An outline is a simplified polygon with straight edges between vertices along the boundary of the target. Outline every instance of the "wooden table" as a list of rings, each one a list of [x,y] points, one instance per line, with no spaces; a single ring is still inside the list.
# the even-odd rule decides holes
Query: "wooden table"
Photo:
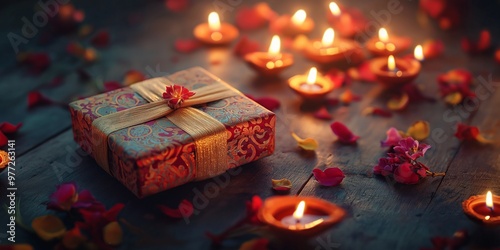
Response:
[[[436,235],[450,236],[459,229],[467,229],[472,238],[468,246],[500,247],[499,229],[486,229],[470,221],[462,212],[461,202],[474,194],[484,194],[488,189],[500,195],[500,148],[496,145],[484,145],[462,142],[453,136],[457,121],[478,126],[494,138],[498,138],[500,94],[496,90],[500,82],[498,70],[490,55],[470,57],[461,51],[459,42],[464,32],[445,32],[438,29],[432,21],[424,26],[417,22],[418,1],[401,1],[402,12],[391,16],[387,26],[391,34],[409,35],[418,43],[432,37],[444,40],[446,47],[445,53],[441,58],[423,63],[422,73],[416,82],[425,89],[426,94],[438,99],[435,103],[424,102],[410,105],[408,109],[389,118],[360,115],[367,106],[383,106],[391,95],[377,84],[354,82],[351,89],[362,96],[362,101],[332,109],[334,120],[343,122],[361,137],[356,145],[344,145],[337,142],[329,127],[331,121],[316,120],[306,104],[286,86],[286,78],[306,71],[313,64],[294,51],[297,63],[277,80],[262,80],[227,48],[202,49],[190,54],[179,54],[173,50],[174,39],[181,37],[191,37],[191,30],[197,23],[204,22],[209,11],[217,1],[194,1],[187,11],[172,14],[166,10],[162,1],[74,1],[86,14],[85,22],[109,30],[113,41],[108,48],[99,49],[100,61],[85,66],[66,54],[65,45],[77,38],[71,35],[58,37],[49,45],[39,45],[35,37],[20,49],[48,52],[53,60],[51,67],[38,76],[28,75],[25,69],[16,64],[15,55],[7,39],[0,40],[3,58],[0,62],[0,121],[23,122],[23,126],[16,137],[16,162],[17,196],[23,220],[28,226],[33,218],[48,213],[44,205],[57,184],[73,181],[82,189],[88,189],[108,207],[119,202],[127,204],[120,216],[149,237],[140,237],[126,226],[122,249],[205,249],[211,246],[205,232],[219,233],[244,215],[246,201],[256,194],[264,198],[275,195],[271,188],[271,179],[288,178],[293,182],[292,195],[321,197],[348,210],[348,217],[340,224],[320,237],[311,240],[310,247],[316,249],[417,249],[431,246],[430,239]],[[174,72],[193,66],[202,66],[246,93],[258,96],[274,96],[283,104],[278,111],[276,150],[274,155],[242,167],[241,173],[232,177],[226,187],[221,185],[216,194],[199,207],[189,221],[168,219],[155,208],[159,204],[174,206],[184,199],[192,200],[214,180],[208,180],[184,185],[141,200],[98,167],[91,157],[78,155],[82,152],[73,140],[68,109],[56,105],[27,110],[26,97],[29,91],[37,90],[58,101],[67,103],[79,95],[91,95],[98,91],[91,84],[78,80],[77,69],[83,67],[95,81],[121,80],[128,69],[136,69],[152,77]],[[418,185],[401,185],[373,175],[372,168],[386,151],[378,146],[390,126],[405,130],[411,123],[421,119],[429,121],[433,130],[444,135],[427,139],[432,146],[422,161],[436,172],[447,172],[445,177],[428,178]],[[494,85],[492,94],[480,102],[480,107],[470,112],[459,111],[463,106],[451,107],[440,101],[436,81],[437,75],[453,68],[468,68],[476,78],[483,76]],[[312,37],[319,37],[327,25],[324,16],[326,3],[299,1],[269,1],[272,8],[281,13],[292,13],[301,6],[315,19],[317,26]],[[0,31],[5,38],[8,32],[20,33],[23,16],[32,17],[34,1],[15,2],[1,10]],[[494,38],[499,39],[498,16],[492,14],[499,4],[491,2],[480,6],[472,6],[470,21],[466,26],[466,34],[477,34],[479,27],[490,27]],[[336,166],[343,170],[346,177],[340,186],[328,188],[319,186],[311,174],[313,168]],[[318,140],[320,147],[316,152],[307,153],[297,148],[288,131]],[[388,8],[386,1],[356,1],[345,3],[362,9],[368,16]],[[16,242],[28,242],[40,249],[50,246],[18,227],[16,233]],[[264,29],[244,33],[259,42],[265,50],[270,39],[269,31]],[[225,13],[224,20],[232,21],[238,8],[258,2],[247,0]],[[47,83],[57,75],[64,75],[64,84],[55,88],[46,88]],[[7,177],[5,172],[0,175],[0,192],[3,202],[7,192]],[[6,244],[6,226],[1,226],[0,243]],[[226,248],[236,248],[243,241],[228,242]],[[0,225],[6,225],[8,219],[2,216]],[[139,20],[130,25],[130,19]],[[341,94],[339,89],[332,96]]]

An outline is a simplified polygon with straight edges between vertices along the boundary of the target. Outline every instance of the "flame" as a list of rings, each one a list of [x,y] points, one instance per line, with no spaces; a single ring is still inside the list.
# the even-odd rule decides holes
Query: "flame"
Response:
[[[386,42],[388,42],[389,38],[387,31],[385,28],[380,28],[379,30],[378,37],[379,35],[379,40],[385,43]]]
[[[221,26],[219,16],[216,12],[211,12],[208,17],[208,24],[211,31],[219,31]]]
[[[341,15],[341,11],[339,7],[335,2],[331,2],[329,5],[329,8],[332,14],[333,15],[337,17]]]
[[[414,55],[415,59],[419,60],[417,61],[422,61],[424,60],[423,49],[421,45],[417,45],[414,50]]]
[[[272,38],[268,52],[271,54],[275,55],[279,54],[280,50],[280,39],[278,35],[274,35]]]
[[[302,219],[305,209],[305,201],[301,201],[298,205],[294,213],[293,212],[293,217],[297,220],[298,220]]]
[[[302,25],[306,19],[307,15],[305,11],[301,9],[297,10],[299,11],[296,11],[294,15],[293,14],[291,21],[292,19],[293,24],[297,25]]]
[[[330,47],[333,43],[335,35],[335,33],[333,29],[331,28],[327,28],[329,29],[326,29],[323,35],[322,40],[322,46],[325,47]]]
[[[392,55],[391,54],[388,58],[388,68],[390,71],[394,71],[396,69],[396,65],[394,56]]]
[[[309,71],[307,78],[306,84],[311,84],[311,85],[315,83],[316,81],[317,75],[317,71],[316,67],[312,67]]]
[[[488,191],[486,197],[486,206],[491,209],[493,209],[494,204],[493,201],[492,192],[490,191]]]

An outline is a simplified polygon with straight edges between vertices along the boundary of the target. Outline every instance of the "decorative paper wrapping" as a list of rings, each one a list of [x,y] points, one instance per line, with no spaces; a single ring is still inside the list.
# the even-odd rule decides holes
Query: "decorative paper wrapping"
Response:
[[[116,131],[110,134],[108,138],[108,152],[109,172],[139,197],[147,196],[197,179],[196,148],[193,138],[187,133],[174,125],[169,119],[165,117]],[[256,103],[241,95],[235,96],[194,107],[221,122],[226,127],[228,164],[227,169],[236,167],[272,154],[274,150],[275,120],[274,114]],[[90,153],[93,141],[92,136],[92,122],[99,117],[149,103],[131,88],[127,87],[74,102],[70,106],[75,141],[85,150]],[[182,85],[192,90],[223,82],[202,68],[196,67],[159,79],[167,85],[174,84]]]

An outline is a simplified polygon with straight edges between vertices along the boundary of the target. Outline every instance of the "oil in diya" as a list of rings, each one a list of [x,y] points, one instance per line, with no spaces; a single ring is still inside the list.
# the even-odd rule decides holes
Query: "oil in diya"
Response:
[[[419,61],[412,59],[408,59],[396,58],[391,54],[387,59],[383,57],[374,59],[370,63],[370,69],[376,77],[377,81],[388,87],[392,87],[402,85],[410,82],[414,80],[420,74],[421,65]]]
[[[316,68],[312,67],[309,71],[307,75],[298,75],[294,76],[288,80],[289,87],[293,90],[298,94],[307,99],[319,99],[324,97],[328,94],[334,89],[334,85],[331,80],[325,77],[318,73]]]
[[[314,26],[314,22],[311,18],[307,17],[307,13],[304,10],[300,9],[295,12],[293,16],[285,15],[279,17],[271,23],[271,30],[286,36],[296,36],[302,34],[308,34],[313,30]]]
[[[398,54],[406,50],[410,47],[411,43],[411,39],[405,37],[401,37],[393,36],[389,37],[387,30],[385,28],[381,28],[378,33],[378,37],[374,37],[366,42],[366,48],[375,56],[386,56]]]
[[[355,53],[355,50],[360,49],[360,47],[355,41],[346,39],[336,38],[335,36],[335,32],[333,28],[329,28],[325,30],[325,31],[321,40],[311,40],[309,44],[305,47],[304,52],[305,56],[309,59],[313,61],[321,64],[325,64],[337,62],[343,60],[345,60]]]
[[[321,199],[312,197],[280,196],[278,197],[272,197],[265,200],[263,205],[258,214],[260,220],[271,227],[271,229],[286,237],[297,237],[301,239],[316,236],[324,232],[343,219],[346,214],[345,210],[333,204]]]
[[[275,35],[272,39],[268,52],[255,52],[245,55],[244,59],[250,67],[257,71],[260,74],[264,76],[274,76],[280,74],[284,70],[288,68],[293,64],[294,60],[292,55],[288,53],[280,53],[280,40],[279,36]]]
[[[462,207],[466,215],[473,220],[480,223],[484,225],[495,226],[500,225],[500,197],[493,195],[491,191],[488,191],[486,195],[482,195],[472,196],[468,199],[462,203]]]
[[[206,44],[213,45],[224,45],[230,43],[238,37],[239,33],[236,27],[228,23],[220,22],[219,15],[215,12],[211,12],[208,17],[208,23],[203,23],[196,26],[193,32],[195,37],[200,41]]]

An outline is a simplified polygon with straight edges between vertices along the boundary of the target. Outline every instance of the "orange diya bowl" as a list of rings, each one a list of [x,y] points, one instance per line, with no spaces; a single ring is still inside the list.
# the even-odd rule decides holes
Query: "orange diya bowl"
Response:
[[[317,69],[314,67],[309,70],[308,75],[298,75],[294,76],[288,80],[288,84],[290,88],[298,94],[307,99],[318,99],[323,98],[327,95],[334,90],[335,86],[331,80],[321,75],[317,75]]]
[[[394,59],[396,70],[394,71],[390,71],[388,63],[388,59],[384,57],[372,59],[370,63],[370,69],[376,77],[379,82],[388,87],[396,86],[411,82],[418,77],[421,68],[421,64],[417,60],[411,59],[404,59],[396,58]]]
[[[352,40],[345,39],[333,38],[333,29],[327,29],[325,32],[322,40],[311,40],[304,49],[304,53],[306,57],[312,61],[322,64],[334,63],[342,60],[346,60],[354,54],[356,54],[356,50],[359,50],[360,48],[359,44]],[[327,37],[329,30],[331,33],[331,37]]]
[[[193,33],[196,38],[203,43],[210,45],[223,45],[228,44],[234,40],[239,36],[239,32],[236,27],[228,23],[222,23],[220,22],[218,14],[214,12],[209,14],[208,23],[203,23],[196,26]]]
[[[493,226],[500,226],[500,196],[495,196],[490,194],[490,201],[491,203],[489,207],[486,201],[488,195],[480,195],[472,196],[468,199],[461,204],[465,214],[471,219],[484,225]]]
[[[280,74],[284,70],[288,68],[293,64],[294,60],[292,55],[287,53],[280,53],[278,56],[272,55],[266,52],[254,52],[248,54],[244,56],[244,60],[249,66],[260,74],[266,76],[274,76]]]
[[[313,197],[281,196],[277,196],[266,199],[258,214],[259,219],[264,223],[270,226],[271,229],[279,234],[288,238],[289,237],[307,238],[316,236],[324,232],[342,220],[346,214],[345,210],[336,205],[321,199]],[[304,222],[303,226],[286,223],[287,220],[292,214],[294,217],[299,205],[303,201],[306,208],[302,211],[304,217],[308,215],[311,219],[310,222]]]
[[[314,26],[314,21],[306,15],[305,11],[299,9],[293,16],[287,15],[283,15],[279,17],[275,20],[271,22],[270,27],[272,31],[286,36],[296,36],[302,34],[308,34],[313,30]]]

